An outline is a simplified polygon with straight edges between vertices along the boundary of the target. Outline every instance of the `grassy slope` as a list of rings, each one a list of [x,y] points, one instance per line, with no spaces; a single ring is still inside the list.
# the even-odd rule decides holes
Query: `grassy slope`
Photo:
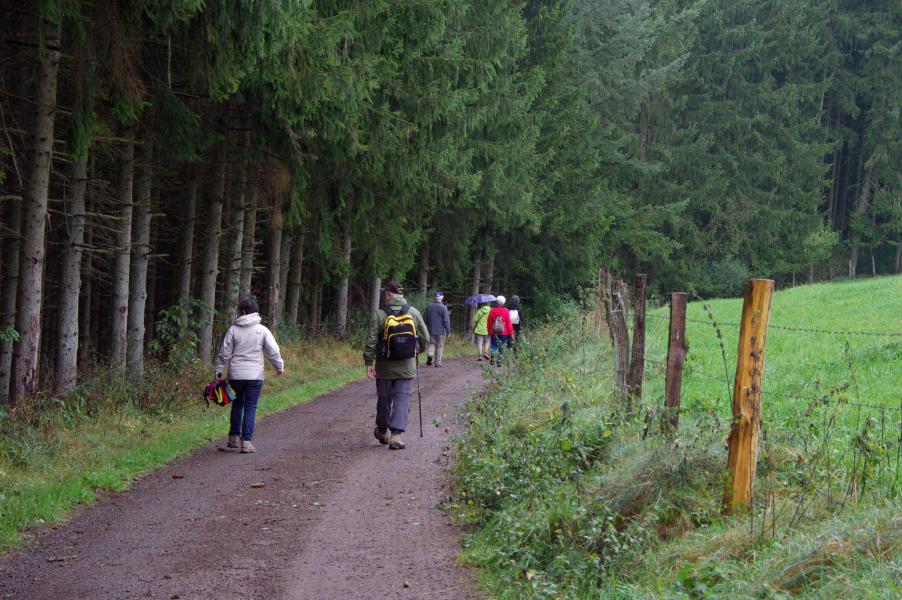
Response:
[[[843,486],[837,484],[828,502],[825,482],[842,479],[851,460],[847,446],[861,429],[862,415],[843,401],[898,405],[901,338],[769,331],[764,389],[828,396],[837,413],[836,435],[819,448],[820,431],[803,421],[810,402],[767,395],[762,409],[767,427],[792,433],[776,442],[771,435],[759,463],[759,499],[766,498],[751,519],[722,519],[719,510],[729,410],[726,385],[697,373],[726,377],[714,328],[708,323],[689,324],[689,365],[697,371],[685,380],[681,430],[675,438],[657,435],[656,416],[645,440],[645,412],[661,403],[662,372],[653,366],[648,372],[643,414],[627,419],[610,400],[610,350],[572,315],[566,326],[548,329],[536,336],[509,376],[501,376],[492,394],[472,404],[472,435],[461,444],[454,513],[479,527],[466,543],[465,560],[480,566],[485,587],[497,597],[620,597],[624,598],[735,597],[897,597],[902,593],[902,513],[886,492],[899,487],[896,481],[849,499],[840,511]],[[776,294],[771,324],[841,330],[902,331],[902,277],[795,288]],[[735,360],[736,328],[722,323],[738,321],[742,300],[717,300],[710,305],[724,335],[728,366]],[[650,352],[663,354],[667,339],[663,321],[651,321],[649,337]],[[692,303],[688,317],[707,321],[703,306]],[[891,462],[877,447],[873,456]],[[829,395],[831,385],[845,390]]]
[[[31,423],[13,425],[5,422],[4,443],[0,456],[0,551],[20,545],[23,529],[32,525],[63,520],[73,505],[92,501],[99,490],[119,490],[127,487],[136,475],[147,472],[228,433],[228,408],[205,408],[200,393],[204,383],[202,372],[187,372],[177,376],[151,372],[150,380],[156,378],[156,386],[166,386],[172,394],[172,402],[149,404],[129,391],[127,382],[108,377],[98,377],[84,393],[89,401],[77,407],[62,405],[36,411]],[[358,350],[342,345],[316,346],[306,343],[283,347],[288,375],[280,379],[269,373],[258,412],[263,416],[309,400],[363,375]],[[130,401],[119,403],[113,398],[127,397]]]

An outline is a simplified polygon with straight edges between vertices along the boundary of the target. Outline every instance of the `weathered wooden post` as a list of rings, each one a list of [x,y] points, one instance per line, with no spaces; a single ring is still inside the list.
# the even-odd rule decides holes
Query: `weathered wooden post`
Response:
[[[646,289],[647,275],[640,274],[635,277],[634,289],[635,305],[633,336],[631,352],[629,373],[627,383],[628,391],[631,399],[641,402],[642,386],[644,373],[645,351],[645,325]]]
[[[723,512],[729,514],[749,509],[751,505],[756,469],[760,423],[760,408],[761,388],[764,372],[765,344],[774,286],[774,281],[767,279],[751,279],[746,287],[740,329],[738,355],[733,397],[733,423],[728,442],[727,485],[723,501]]]
[[[603,322],[607,320],[609,307],[608,300],[606,296],[606,276],[607,270],[601,267],[598,271],[598,277],[596,299],[597,303],[596,312],[596,327],[599,334],[602,332]]]
[[[685,356],[688,351],[685,334],[686,312],[688,294],[683,292],[671,293],[667,364],[665,379],[665,401],[666,413],[662,424],[664,429],[677,430],[679,422],[680,398]]]
[[[615,383],[620,399],[624,401],[628,401],[627,373],[629,366],[629,335],[626,322],[626,308],[624,288],[622,281],[614,284],[612,290],[612,307],[609,324],[611,328],[614,345],[615,361],[616,368],[615,373]]]

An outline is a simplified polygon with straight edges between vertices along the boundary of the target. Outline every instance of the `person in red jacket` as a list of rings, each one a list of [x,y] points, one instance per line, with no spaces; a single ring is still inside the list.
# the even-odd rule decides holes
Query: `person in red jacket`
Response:
[[[491,341],[492,363],[500,367],[503,359],[505,346],[510,347],[513,331],[509,310],[504,306],[507,299],[503,296],[497,296],[496,301],[496,306],[491,309],[488,316],[488,330],[491,337]]]

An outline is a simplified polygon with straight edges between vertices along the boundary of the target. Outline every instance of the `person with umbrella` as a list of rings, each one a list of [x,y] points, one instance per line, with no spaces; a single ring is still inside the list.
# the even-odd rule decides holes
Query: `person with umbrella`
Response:
[[[477,361],[489,360],[490,337],[488,330],[488,318],[490,310],[490,306],[487,302],[479,303],[479,307],[475,315],[475,320],[474,335],[478,354]]]
[[[491,334],[491,341],[492,361],[496,366],[500,367],[503,360],[505,346],[510,347],[513,333],[513,329],[509,310],[505,306],[506,298],[500,295],[496,297],[496,306],[489,311],[488,318],[489,333]]]

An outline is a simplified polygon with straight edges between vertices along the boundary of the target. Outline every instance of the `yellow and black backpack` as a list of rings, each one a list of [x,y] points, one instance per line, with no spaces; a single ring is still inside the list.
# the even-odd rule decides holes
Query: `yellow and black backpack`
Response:
[[[417,340],[415,321],[409,313],[411,307],[405,303],[396,314],[385,309],[387,316],[383,326],[381,345],[382,350],[381,354],[384,359],[408,359],[416,356]]]

